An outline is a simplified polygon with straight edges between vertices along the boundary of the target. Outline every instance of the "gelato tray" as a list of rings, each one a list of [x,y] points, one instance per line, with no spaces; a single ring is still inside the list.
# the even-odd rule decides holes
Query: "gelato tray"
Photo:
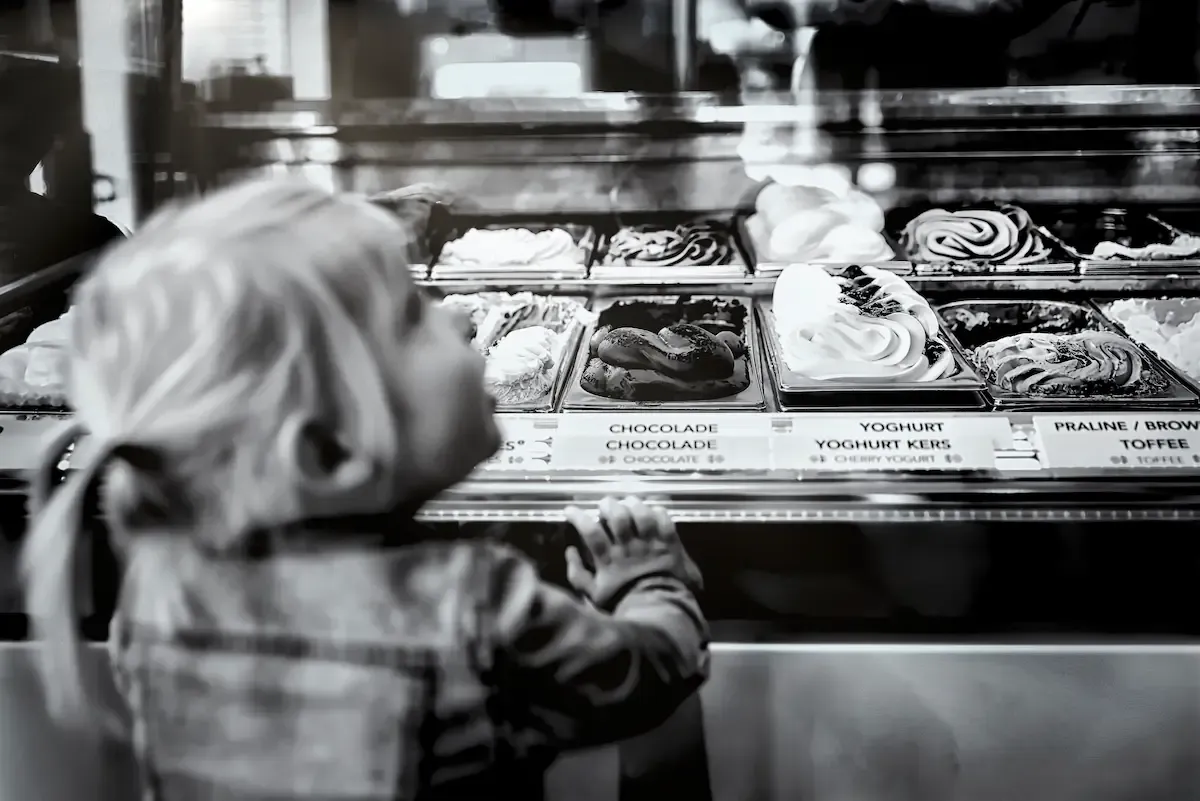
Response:
[[[969,357],[974,367],[987,383],[989,393],[999,408],[1111,408],[1118,405],[1172,408],[1193,406],[1198,396],[1178,381],[1151,353],[1120,333],[1092,305],[1061,301],[1037,300],[984,300],[949,303],[937,309],[947,330]]]
[[[1076,270],[1075,259],[1034,223],[1030,214],[1022,207],[1000,204],[980,204],[956,209],[932,208],[915,213],[911,210],[899,216],[907,219],[896,227],[903,254],[910,259],[918,275],[960,275],[1072,273]]]
[[[595,318],[586,308],[586,299],[520,293],[482,292],[464,295],[449,295],[441,300],[443,307],[458,312],[475,348],[486,357],[485,382],[487,390],[496,399],[498,411],[506,412],[553,412],[564,387],[582,332]]]
[[[476,279],[480,280],[561,279],[581,279],[587,276],[588,268],[595,254],[596,234],[592,227],[570,223],[558,224],[487,220],[467,221],[459,218],[439,240],[431,276],[435,280]]]
[[[1077,210],[1061,213],[1049,229],[1080,262],[1083,274],[1130,273],[1162,274],[1164,270],[1200,270],[1200,237],[1176,227],[1147,210],[1111,207],[1102,209]]]
[[[6,345],[12,342],[13,336],[22,331],[30,331],[28,335],[15,339],[18,344],[0,353],[0,408],[19,409],[23,411],[61,411],[67,407],[66,388],[67,353],[66,348],[68,313],[59,318],[31,329],[31,317],[25,309],[19,311],[0,320],[0,332]]]
[[[771,183],[759,190],[754,199],[754,212],[747,217],[738,217],[739,234],[745,244],[756,275],[769,277],[780,274],[790,264],[820,264],[836,268],[850,264],[869,264],[900,274],[911,273],[911,265],[903,256],[898,245],[885,231],[885,217],[882,209],[874,199],[859,190],[847,187],[842,191],[810,186],[787,186]]]
[[[679,411],[761,410],[766,404],[760,374],[755,325],[749,300],[735,297],[665,296],[610,299],[596,303],[597,318],[583,341],[562,406],[563,411],[636,411],[651,408]]]
[[[1104,314],[1118,325],[1130,338],[1149,349],[1189,380],[1193,389],[1200,389],[1200,297],[1151,299],[1139,298],[1097,302]]]
[[[767,361],[783,408],[873,408],[909,405],[971,409],[985,405],[983,382],[963,357],[949,342],[932,307],[900,277],[874,266],[850,266],[836,275],[814,265],[795,265],[782,272],[771,300],[758,305]]]
[[[641,279],[667,280],[688,277],[713,278],[740,278],[746,274],[747,259],[731,218],[708,217],[671,221],[660,218],[655,222],[622,224],[602,235],[591,273],[592,278]]]

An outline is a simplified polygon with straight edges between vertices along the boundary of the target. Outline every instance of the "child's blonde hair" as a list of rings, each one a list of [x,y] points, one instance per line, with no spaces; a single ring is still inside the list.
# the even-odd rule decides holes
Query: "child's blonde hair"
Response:
[[[38,509],[22,557],[27,611],[44,643],[47,698],[52,711],[68,722],[97,722],[82,682],[73,587],[76,546],[87,496],[102,477],[105,515],[117,537],[137,528],[184,528],[213,548],[228,546],[230,536],[282,522],[308,501],[290,444],[301,427],[320,425],[350,454],[376,467],[369,498],[357,499],[384,508],[393,498],[400,444],[394,396],[382,367],[403,335],[412,287],[405,258],[409,236],[399,221],[364,200],[334,195],[302,182],[259,181],[222,190],[199,201],[160,211],[132,238],[112,248],[77,287],[68,325],[69,394],[79,424],[90,436],[88,463]],[[329,508],[330,513],[379,510]]]

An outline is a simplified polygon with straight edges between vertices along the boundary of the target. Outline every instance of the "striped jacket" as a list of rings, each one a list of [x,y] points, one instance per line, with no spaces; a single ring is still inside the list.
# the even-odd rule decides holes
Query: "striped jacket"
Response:
[[[387,801],[541,797],[544,771],[561,751],[632,737],[659,724],[702,683],[707,671],[707,629],[693,594],[670,568],[671,560],[628,567],[612,595],[591,607],[541,580],[526,558],[493,543],[462,540],[397,543],[310,530],[272,539],[289,547],[233,557],[205,555],[183,538],[140,537],[127,548],[124,583],[110,641],[117,682],[129,705],[146,801]]]

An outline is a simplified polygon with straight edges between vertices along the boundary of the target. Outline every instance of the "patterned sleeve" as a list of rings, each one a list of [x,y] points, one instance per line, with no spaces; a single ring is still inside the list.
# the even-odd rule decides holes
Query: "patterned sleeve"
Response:
[[[541,580],[529,560],[501,548],[488,551],[488,593],[479,619],[492,621],[485,633],[495,653],[495,679],[504,702],[508,729],[518,753],[543,748],[562,750],[610,743],[643,733],[663,723],[685,699],[699,688],[708,674],[708,628],[693,594],[679,579],[658,572],[632,577],[612,615],[583,603],[566,592]]]

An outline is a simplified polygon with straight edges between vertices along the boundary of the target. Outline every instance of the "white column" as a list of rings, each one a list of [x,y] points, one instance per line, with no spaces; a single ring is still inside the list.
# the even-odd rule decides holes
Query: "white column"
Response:
[[[294,83],[294,95],[297,100],[315,100],[330,99],[331,93],[328,5],[328,0],[288,0],[287,54]]]
[[[83,116],[85,126],[91,136],[94,172],[112,177],[117,199],[97,207],[97,211],[127,229],[135,224],[132,179],[133,174],[129,130],[129,100],[127,76],[131,71],[126,42],[126,20],[119,10],[126,4],[115,4],[110,0],[79,0],[79,44],[82,75]]]

